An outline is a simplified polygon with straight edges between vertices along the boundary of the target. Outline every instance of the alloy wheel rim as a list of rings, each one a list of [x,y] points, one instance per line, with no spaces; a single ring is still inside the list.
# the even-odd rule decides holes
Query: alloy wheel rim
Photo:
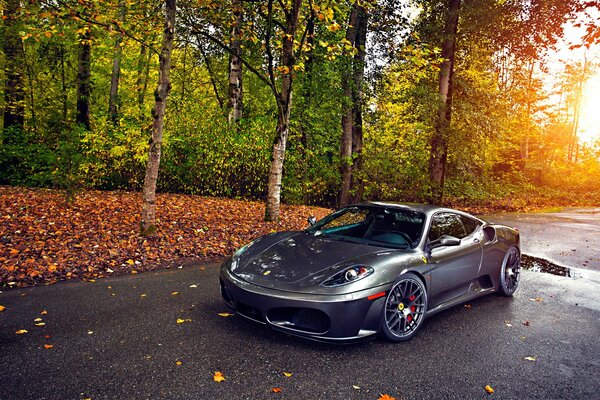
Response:
[[[516,288],[518,284],[520,276],[520,258],[518,252],[518,250],[513,248],[510,253],[504,267],[504,281],[505,287],[509,292],[513,292]]]
[[[406,337],[413,333],[419,326],[424,314],[426,301],[425,297],[425,293],[421,283],[411,279],[404,279],[396,284],[389,293],[385,306],[385,322],[390,332],[396,336],[401,337]]]

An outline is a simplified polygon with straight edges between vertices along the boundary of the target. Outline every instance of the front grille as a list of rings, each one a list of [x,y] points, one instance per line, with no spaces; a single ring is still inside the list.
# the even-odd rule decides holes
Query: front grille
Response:
[[[330,327],[330,319],[328,315],[322,311],[308,308],[277,308],[269,311],[267,315],[268,321],[277,326],[291,328],[297,330],[313,333],[317,333],[322,334],[327,332]]]

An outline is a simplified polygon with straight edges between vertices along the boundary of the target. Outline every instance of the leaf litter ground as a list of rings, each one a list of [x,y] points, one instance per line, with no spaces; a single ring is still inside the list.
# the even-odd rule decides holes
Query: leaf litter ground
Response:
[[[244,244],[259,236],[275,231],[305,229],[307,216],[313,215],[320,219],[331,210],[315,207],[283,205],[279,223],[263,221],[264,203],[258,202],[175,194],[158,194],[157,199],[158,231],[152,238],[144,238],[139,235],[141,193],[129,192],[85,191],[79,194],[72,204],[66,204],[64,193],[54,190],[0,186],[0,287],[18,287],[47,284],[69,279],[91,280],[117,274],[133,273],[213,260],[225,257]]]

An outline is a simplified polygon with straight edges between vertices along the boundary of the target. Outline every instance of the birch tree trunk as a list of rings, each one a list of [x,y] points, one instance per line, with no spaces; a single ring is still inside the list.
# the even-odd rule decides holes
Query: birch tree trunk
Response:
[[[156,187],[159,170],[163,132],[164,117],[167,98],[171,88],[170,79],[170,67],[175,31],[176,0],[165,0],[165,19],[161,53],[159,59],[159,80],[157,88],[155,92],[155,105],[152,113],[153,117],[152,134],[150,145],[143,190],[143,200],[141,224],[141,235],[146,236],[151,235],[156,232]]]
[[[241,45],[241,25],[243,21],[243,12],[241,0],[234,0],[232,5],[234,20],[231,32],[230,47],[234,54],[230,54],[229,69],[229,84],[228,88],[229,100],[229,110],[228,119],[229,123],[236,123],[243,117],[243,93],[242,78],[243,74],[242,63],[239,56],[242,50]]]
[[[292,93],[292,85],[293,81],[292,76],[295,59],[293,51],[294,49],[294,38],[297,30],[300,11],[302,0],[293,0],[291,9],[286,14],[286,21],[285,38],[281,52],[280,65],[285,69],[281,81],[281,92],[276,96],[278,109],[278,119],[275,139],[272,150],[272,158],[269,172],[267,188],[267,199],[265,213],[265,220],[278,222],[280,211],[280,206],[281,186],[287,139],[289,132],[289,123]]]
[[[23,45],[19,34],[18,25],[20,9],[20,0],[10,0],[5,3],[5,8],[3,12],[4,26],[4,37],[2,42],[5,58],[4,112],[3,129],[14,128],[22,130],[24,126],[24,85],[23,80],[24,54]]]
[[[441,55],[444,60],[440,68],[439,79],[439,101],[437,117],[434,133],[431,140],[431,149],[429,163],[429,176],[432,187],[432,191],[429,201],[433,203],[437,203],[442,202],[448,149],[448,140],[451,117],[452,89],[452,82],[455,53],[456,36],[458,24],[459,12],[461,0],[449,0],[447,19],[445,24]]]

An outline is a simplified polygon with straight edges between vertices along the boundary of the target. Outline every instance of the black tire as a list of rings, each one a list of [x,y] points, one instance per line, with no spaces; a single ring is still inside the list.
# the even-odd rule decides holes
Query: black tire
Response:
[[[382,331],[386,338],[394,342],[400,342],[410,340],[419,330],[424,320],[427,307],[427,291],[423,282],[415,275],[410,272],[401,276],[394,284],[386,297],[382,312]]]
[[[521,271],[520,252],[518,248],[513,246],[507,252],[505,256],[500,270],[499,287],[499,293],[505,296],[512,296],[518,288],[521,275]]]

